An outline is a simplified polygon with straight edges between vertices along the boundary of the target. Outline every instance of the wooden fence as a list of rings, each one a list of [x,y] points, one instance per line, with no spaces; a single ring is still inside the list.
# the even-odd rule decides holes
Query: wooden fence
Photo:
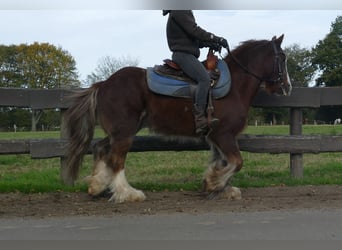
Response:
[[[290,154],[290,168],[291,176],[298,178],[303,178],[303,153],[310,153],[333,152],[342,152],[342,136],[302,135],[302,108],[317,108],[321,106],[327,106],[342,105],[342,88],[294,88],[290,97],[269,95],[260,91],[251,104],[255,107],[285,107],[290,108],[290,128],[289,135],[278,136],[252,135],[241,135],[238,139],[241,151],[264,153],[286,153]],[[70,92],[67,90],[57,89],[49,90],[15,89],[0,88],[0,106],[17,107],[22,107],[36,109],[50,109],[59,108],[62,113],[67,109],[70,104],[66,98]],[[61,129],[61,139],[0,140],[0,154],[30,154],[33,159],[59,157],[62,159],[61,170],[62,177],[64,176],[63,159],[65,152],[65,146],[67,142],[65,139],[65,131]],[[209,149],[208,145],[203,141],[195,141],[181,142],[172,140],[159,136],[137,136],[130,151],[132,152],[155,151],[182,151],[205,150]],[[62,116],[62,129],[63,127],[63,115]],[[91,153],[91,147],[88,152]],[[95,138],[92,143],[96,142]]]

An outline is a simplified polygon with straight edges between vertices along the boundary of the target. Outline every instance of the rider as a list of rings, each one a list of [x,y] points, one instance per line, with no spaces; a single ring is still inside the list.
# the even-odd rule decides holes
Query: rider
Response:
[[[163,10],[163,16],[169,14],[166,31],[167,35],[168,46],[173,53],[172,56],[172,60],[177,63],[180,68],[190,77],[196,81],[198,86],[196,91],[193,109],[193,113],[195,120],[196,134],[203,135],[207,133],[208,129],[208,120],[206,116],[206,111],[208,95],[210,84],[210,78],[204,66],[198,59],[200,55],[200,48],[207,47],[217,48],[221,46],[227,49],[228,45],[227,40],[221,37],[218,37],[213,34],[206,31],[197,25],[192,10]],[[215,123],[219,120],[212,117],[211,123]]]

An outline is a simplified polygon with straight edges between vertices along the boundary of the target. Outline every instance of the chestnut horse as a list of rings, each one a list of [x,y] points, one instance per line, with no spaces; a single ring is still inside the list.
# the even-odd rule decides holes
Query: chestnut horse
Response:
[[[149,90],[146,80],[146,69],[135,67],[125,67],[114,73],[109,79],[94,84],[89,88],[75,93],[72,99],[73,103],[67,112],[66,118],[69,135],[69,142],[66,154],[67,169],[68,173],[66,182],[71,184],[76,180],[83,157],[87,151],[93,138],[95,125],[98,121],[108,136],[94,146],[94,167],[92,175],[87,178],[89,195],[96,196],[109,188],[113,196],[109,199],[116,202],[135,201],[141,201],[145,199],[144,193],[130,186],[125,177],[125,161],[136,134],[144,124],[148,126],[151,130],[165,135],[192,138],[196,138],[192,109],[193,103],[191,99],[170,97],[156,94]],[[230,91],[225,97],[213,101],[214,114],[220,121],[206,137],[212,151],[212,158],[204,177],[204,192],[211,198],[218,196],[230,199],[237,199],[241,198],[240,190],[230,184],[231,177],[241,169],[243,162],[237,142],[236,137],[245,127],[248,110],[254,97],[262,84],[269,93],[281,93],[288,96],[292,88],[287,71],[286,57],[281,47],[284,35],[278,38],[274,37],[270,40],[250,40],[243,43],[231,52],[223,59],[227,64],[231,72],[232,84]]]

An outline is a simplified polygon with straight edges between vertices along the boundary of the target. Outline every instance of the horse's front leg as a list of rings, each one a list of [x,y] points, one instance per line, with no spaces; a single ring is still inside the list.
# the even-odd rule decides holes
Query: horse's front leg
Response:
[[[241,192],[239,188],[231,186],[230,181],[233,175],[241,169],[243,161],[236,141],[235,137],[231,136],[226,137],[221,135],[217,140],[212,140],[212,148],[213,156],[212,161],[209,165],[204,177],[203,186],[204,191],[207,195],[207,197],[211,199],[216,197],[229,199],[232,200],[237,200],[241,199]]]

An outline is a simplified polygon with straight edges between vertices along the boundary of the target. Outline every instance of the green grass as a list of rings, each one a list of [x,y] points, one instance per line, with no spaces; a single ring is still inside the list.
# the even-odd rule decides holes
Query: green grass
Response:
[[[29,132],[25,131],[27,132],[15,132],[17,133],[11,132],[0,132],[0,140],[11,139],[37,139],[56,138],[60,138],[60,131],[54,131],[34,132]],[[104,135],[103,131],[100,129],[96,129],[95,132],[94,136],[97,137],[103,137]]]
[[[60,162],[59,158],[49,159],[32,160],[29,155],[7,155],[5,156],[0,156],[0,192],[9,192],[18,191],[27,193],[34,192],[47,192],[60,190],[67,191],[72,191],[85,190],[86,187],[84,183],[80,182],[74,187],[66,187],[60,180]],[[85,177],[85,171],[90,171],[90,164],[85,163],[80,175]],[[87,156],[89,163],[91,158],[92,157]]]
[[[58,131],[48,131],[46,132],[15,132],[17,133],[11,132],[0,132],[0,140],[11,139],[27,139],[54,138],[59,138],[60,136],[60,132]]]
[[[126,171],[129,182],[134,186],[141,189],[150,191],[173,190],[200,190],[202,183],[202,179],[211,153],[207,151],[198,151],[194,152],[184,151],[182,152],[157,152],[129,153],[126,164]],[[342,184],[342,153],[305,154],[303,158],[304,166],[304,178],[299,180],[291,178],[289,169],[290,161],[288,154],[259,154],[243,152],[244,166],[240,172],[234,176],[233,185],[241,187],[255,187],[289,185],[309,185]],[[91,173],[92,156],[86,156],[77,184],[73,187],[67,187],[61,183],[59,175],[60,158],[33,160],[27,155],[0,155],[0,192],[12,192],[16,191],[28,193],[35,192],[70,191],[86,191],[87,187],[82,179]],[[59,132],[20,132],[16,133],[0,133],[0,139],[47,138],[59,138]],[[342,126],[303,126],[303,134],[342,135]],[[258,127],[248,127],[245,133],[254,134],[288,134],[288,126]],[[96,130],[96,136],[102,136],[101,132]],[[144,135],[149,133],[144,131]]]

